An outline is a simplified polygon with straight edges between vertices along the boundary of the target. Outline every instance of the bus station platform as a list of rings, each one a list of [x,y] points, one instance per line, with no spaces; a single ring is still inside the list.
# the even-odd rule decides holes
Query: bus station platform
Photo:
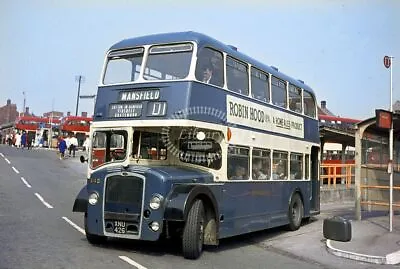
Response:
[[[391,233],[389,230],[389,216],[388,212],[373,212],[363,212],[362,221],[353,220],[355,215],[341,216],[347,219],[351,220],[352,232],[352,239],[348,242],[342,242],[330,240],[326,241],[327,250],[332,254],[341,257],[364,262],[376,264],[400,264],[400,215],[395,214],[393,218],[393,228]]]

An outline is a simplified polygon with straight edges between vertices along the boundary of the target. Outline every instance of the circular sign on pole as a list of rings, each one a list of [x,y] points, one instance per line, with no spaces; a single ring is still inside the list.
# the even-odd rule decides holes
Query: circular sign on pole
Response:
[[[388,56],[384,56],[383,62],[384,60],[384,65],[387,69],[388,68],[391,66],[391,58]]]

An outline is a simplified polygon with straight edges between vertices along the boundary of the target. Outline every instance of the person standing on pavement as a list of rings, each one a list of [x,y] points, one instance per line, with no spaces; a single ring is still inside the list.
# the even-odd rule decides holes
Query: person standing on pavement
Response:
[[[71,150],[73,154],[73,157],[75,157],[75,153],[76,149],[78,146],[78,141],[76,137],[72,134],[69,140],[70,144],[69,151],[69,157],[71,154]]]

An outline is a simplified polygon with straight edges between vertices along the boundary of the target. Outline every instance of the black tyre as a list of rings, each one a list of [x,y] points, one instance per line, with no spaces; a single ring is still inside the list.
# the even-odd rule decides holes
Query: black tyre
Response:
[[[289,220],[289,224],[288,226],[289,230],[294,231],[299,229],[301,225],[303,216],[304,216],[304,210],[303,203],[299,194],[295,193],[292,197],[289,205],[288,216]]]
[[[182,246],[183,254],[184,258],[189,259],[197,259],[201,254],[203,249],[204,237],[204,222],[205,218],[203,202],[200,200],[196,200],[192,205],[187,217],[184,227],[182,239]]]
[[[102,236],[91,234],[88,232],[87,221],[87,213],[85,213],[84,220],[84,224],[86,237],[89,243],[95,245],[103,244],[106,242],[107,238],[106,236]]]

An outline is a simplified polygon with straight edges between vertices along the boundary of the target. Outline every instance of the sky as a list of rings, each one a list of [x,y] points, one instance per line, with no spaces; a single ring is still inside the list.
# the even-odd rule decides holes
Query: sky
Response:
[[[52,1],[48,0],[0,0],[0,106],[5,105],[8,98],[16,104],[18,110],[22,110],[24,97],[31,112],[39,115],[52,110],[75,113],[78,89],[77,76],[82,75],[84,79],[80,89],[80,95],[91,95],[96,93],[106,51],[115,43],[123,39],[150,34],[181,31],[197,31],[208,35],[228,44],[236,46],[238,50],[266,64],[275,66],[286,75],[302,80],[314,90],[319,104],[324,99],[327,103],[327,108],[336,115],[363,120],[375,115],[375,109],[390,109],[390,70],[384,67],[382,58],[386,55],[393,56],[393,103],[400,98],[400,13],[400,1],[394,0],[301,0],[288,0],[272,1],[264,0],[230,1],[136,0],[85,0]],[[92,116],[94,103],[93,99],[80,99],[78,114],[85,111]]]

